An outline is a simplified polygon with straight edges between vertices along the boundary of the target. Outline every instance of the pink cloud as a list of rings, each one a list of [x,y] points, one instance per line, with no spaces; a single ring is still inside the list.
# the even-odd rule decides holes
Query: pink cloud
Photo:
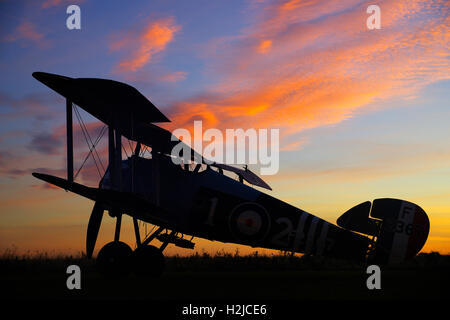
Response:
[[[43,2],[41,6],[43,9],[47,9],[53,7],[59,6],[61,5],[65,5],[70,6],[68,5],[74,4],[78,5],[83,2],[85,1],[83,0],[78,0],[75,2],[72,0],[47,0]]]
[[[161,76],[159,80],[163,82],[175,82],[182,81],[186,79],[187,73],[185,72],[177,71],[179,72],[174,72],[166,74]]]
[[[62,0],[47,0],[42,3],[42,8],[46,8],[44,9],[51,7],[60,5],[62,2]]]
[[[17,41],[20,40],[27,40],[35,42],[40,43],[44,40],[44,34],[38,32],[36,26],[32,23],[28,21],[26,21],[17,26],[16,28],[12,33],[4,38],[4,41],[11,42]]]

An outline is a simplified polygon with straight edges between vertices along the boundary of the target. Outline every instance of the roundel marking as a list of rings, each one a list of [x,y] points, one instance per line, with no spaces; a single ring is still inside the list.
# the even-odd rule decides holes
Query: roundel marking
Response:
[[[240,204],[234,208],[229,216],[229,228],[232,235],[237,239],[242,241],[255,242],[262,240],[266,237],[270,229],[270,218],[265,208],[258,204],[250,202]]]
[[[241,212],[239,216],[237,218],[237,227],[239,231],[239,233],[244,234],[250,236],[257,234],[260,230],[262,226],[262,221],[260,216],[257,212],[249,210],[248,210]]]

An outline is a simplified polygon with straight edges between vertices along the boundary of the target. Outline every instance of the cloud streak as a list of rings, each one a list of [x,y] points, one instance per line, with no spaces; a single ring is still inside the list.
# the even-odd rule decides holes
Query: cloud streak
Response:
[[[379,4],[382,11],[382,30],[367,30],[366,24],[368,3],[357,1],[330,1],[326,3],[315,1],[275,1],[261,7],[256,24],[245,28],[239,35],[214,42],[213,47],[208,49],[217,57],[212,64],[215,75],[220,74],[218,80],[196,96],[174,103],[171,107],[172,127],[192,127],[192,119],[203,119],[206,123],[205,127],[233,128],[237,127],[250,128],[281,128],[283,138],[307,129],[338,123],[354,116],[355,112],[361,110],[374,101],[384,101],[394,96],[409,97],[426,85],[449,77],[450,64],[448,59],[449,43],[449,3],[444,1],[427,2],[426,1],[383,1]]]
[[[16,29],[10,34],[6,36],[5,36],[3,40],[7,42],[14,42],[20,40],[22,40],[31,41],[36,43],[41,44],[44,39],[44,34],[38,31],[35,25],[32,23],[28,21],[24,21],[16,27]]]
[[[63,5],[68,6],[72,4],[78,4],[78,5],[83,2],[85,1],[83,0],[77,0],[76,3],[72,0],[47,0],[43,2],[41,6],[42,9],[48,9],[54,7],[62,6]]]
[[[40,133],[34,136],[29,144],[29,148],[31,149],[47,155],[57,155],[59,152],[62,145],[62,139],[60,139],[54,135],[50,134],[43,132],[45,133]]]
[[[61,106],[64,100],[59,96],[55,94],[51,95],[47,93],[34,93],[28,94],[22,97],[14,97],[6,93],[0,92],[0,104],[1,116],[0,123],[4,122],[17,121],[17,119],[30,118],[40,121],[45,121],[58,118],[58,117],[63,115],[64,110]]]
[[[164,51],[169,43],[173,41],[175,34],[182,28],[176,24],[173,18],[169,17],[152,21],[145,26],[144,29],[136,33],[129,33],[120,39],[113,42],[109,48],[113,51],[126,51],[128,56],[121,60],[115,68],[115,71],[120,72],[134,72],[139,70],[147,64],[153,61],[156,55]]]

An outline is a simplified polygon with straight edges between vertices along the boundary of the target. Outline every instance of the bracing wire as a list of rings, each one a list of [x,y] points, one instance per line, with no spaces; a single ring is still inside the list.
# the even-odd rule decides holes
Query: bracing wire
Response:
[[[129,139],[127,139],[130,150],[131,155],[135,154],[134,153],[133,147]]]
[[[103,126],[99,135],[94,144],[90,149],[88,153],[85,158],[80,167],[77,171],[74,177],[75,180],[76,178],[86,162],[91,154],[96,145],[101,139],[106,131],[106,126]],[[95,157],[94,160],[95,162]]]
[[[80,113],[79,112],[75,105],[74,106],[75,113],[79,121],[80,126],[85,137],[86,143],[87,141],[88,146],[93,146],[92,140],[87,129],[86,125],[85,125]],[[102,162],[100,157],[98,154],[96,149],[94,148],[93,150],[97,156],[98,160],[103,171],[105,171],[105,169]],[[95,156],[93,156],[95,162]]]
[[[128,158],[128,154],[125,147],[124,147],[122,143],[122,149],[124,152],[127,158]]]
[[[85,131],[85,129],[82,124],[82,120],[81,120],[80,116],[77,111],[75,113],[79,121],[80,127],[82,130],[83,135],[88,146],[94,145],[91,143],[89,143],[89,140]],[[93,155],[94,163],[95,165],[98,173],[101,179],[101,174],[95,158]],[[74,110],[75,110],[77,109],[75,107]]]
[[[106,126],[104,125],[101,130],[97,138],[94,143],[93,143],[88,131],[82,119],[80,114],[75,105],[74,106],[75,115],[76,115],[85,140],[89,147],[89,151],[87,155],[82,163],[80,167],[75,174],[74,179],[76,178],[85,164],[90,155],[92,154],[93,160],[100,178],[102,178],[102,174],[97,164],[95,156],[93,152],[94,151],[98,158],[98,160],[104,173],[105,169],[102,162],[100,157],[96,149],[96,146],[103,136],[105,131]]]
[[[145,153],[148,149],[148,147],[144,145],[144,149],[143,147],[140,155],[142,157],[144,157]]]

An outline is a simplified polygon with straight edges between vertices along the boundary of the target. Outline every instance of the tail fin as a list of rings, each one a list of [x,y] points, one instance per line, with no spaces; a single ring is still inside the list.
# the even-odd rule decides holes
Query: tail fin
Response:
[[[417,205],[407,201],[396,199],[385,198],[374,200],[371,206],[369,201],[358,205],[349,210],[337,219],[337,224],[342,228],[361,233],[374,237],[375,243],[368,249],[368,261],[372,263],[383,264],[389,264],[402,262],[415,256],[423,247],[428,237],[430,225],[428,217],[424,210]]]

